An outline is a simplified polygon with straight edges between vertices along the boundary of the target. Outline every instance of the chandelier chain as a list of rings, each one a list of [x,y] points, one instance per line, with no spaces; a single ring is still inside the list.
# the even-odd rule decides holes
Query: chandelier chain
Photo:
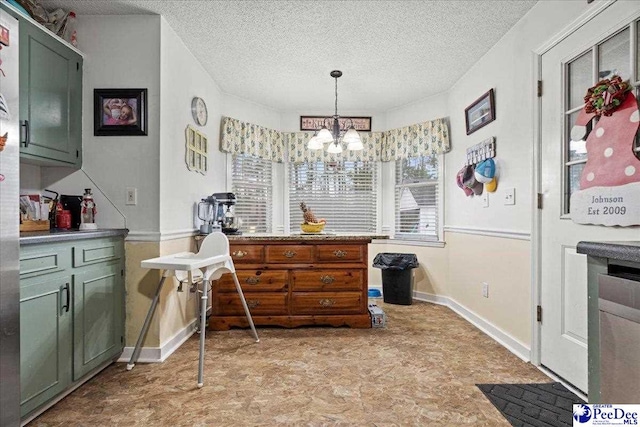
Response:
[[[338,85],[337,83],[338,79],[336,76],[335,81],[335,114],[337,117],[338,113],[337,109],[338,103],[338,91],[337,87]]]

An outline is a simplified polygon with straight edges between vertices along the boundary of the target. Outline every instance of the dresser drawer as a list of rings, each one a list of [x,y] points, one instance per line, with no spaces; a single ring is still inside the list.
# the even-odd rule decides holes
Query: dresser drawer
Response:
[[[354,314],[363,313],[362,296],[362,292],[311,292],[309,293],[297,292],[292,294],[291,307],[292,305],[292,314],[296,315],[305,314],[313,315],[336,314]]]
[[[292,264],[299,263],[309,263],[313,261],[314,251],[314,246],[300,245],[270,245],[266,247],[266,263],[288,263]]]
[[[252,315],[287,315],[287,293],[248,293],[245,294],[246,302]],[[219,294],[215,300],[214,314],[219,315],[233,315],[244,316],[245,314],[238,294],[229,293],[227,294]]]
[[[55,273],[71,268],[72,262],[72,250],[70,245],[33,245],[20,248],[20,277],[24,278]]]
[[[317,260],[320,262],[361,262],[364,258],[364,246],[360,245],[342,245],[338,246],[328,245],[317,245]]]
[[[264,250],[262,245],[230,245],[230,252],[234,263],[261,263],[264,258]]]
[[[307,271],[301,270],[293,272],[292,287],[292,291],[345,291],[352,290],[357,291],[363,289],[363,274],[362,270],[325,270],[316,269]]]
[[[244,292],[274,292],[286,290],[288,272],[285,270],[237,270],[236,273],[240,284]],[[236,288],[231,274],[224,274],[216,285],[219,292],[236,292]]]

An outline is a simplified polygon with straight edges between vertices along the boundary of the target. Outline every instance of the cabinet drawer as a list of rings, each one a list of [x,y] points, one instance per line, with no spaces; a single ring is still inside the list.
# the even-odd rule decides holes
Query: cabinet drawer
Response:
[[[237,270],[236,272],[240,284],[244,292],[274,292],[286,290],[287,280],[287,270],[281,270],[268,271],[262,270]],[[236,292],[236,288],[231,274],[224,274],[216,285],[219,292]]]
[[[314,250],[314,246],[298,245],[271,245],[266,247],[266,263],[309,263],[313,261]]]
[[[312,270],[308,271],[293,271],[292,288],[293,291],[332,291],[361,290],[363,286],[363,274],[362,270]]]
[[[234,263],[259,263],[263,261],[263,246],[259,245],[230,245],[230,252]]]
[[[100,239],[98,240],[90,240],[74,245],[73,250],[73,266],[77,267],[110,261],[118,259],[122,256],[122,243],[121,239]]]
[[[317,258],[319,262],[359,262],[363,260],[364,256],[364,247],[361,245],[342,245],[338,246],[326,245],[318,245],[317,250]]]
[[[250,311],[252,315],[287,315],[287,293],[246,293],[245,298]],[[214,313],[217,315],[235,315],[244,316],[245,313],[238,294],[227,293],[229,294],[218,294],[215,300],[215,309]]]
[[[71,246],[53,245],[36,245],[38,246],[21,247],[20,252],[20,277],[25,278],[54,273],[62,271],[71,267]]]
[[[297,292],[292,294],[292,299],[291,303],[292,309],[292,314],[307,314],[312,315],[335,314],[354,314],[363,313],[362,292],[313,292],[307,293]]]

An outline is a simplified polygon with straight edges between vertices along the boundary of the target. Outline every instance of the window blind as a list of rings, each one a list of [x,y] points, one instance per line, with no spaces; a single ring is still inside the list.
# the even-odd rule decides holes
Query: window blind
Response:
[[[324,218],[327,222],[325,232],[377,232],[377,162],[347,161],[339,162],[320,162],[294,163],[289,166],[289,202],[290,228],[293,233],[299,230],[299,224],[303,222],[303,214],[300,208],[300,202],[304,202],[314,213],[318,219]]]
[[[235,215],[239,220],[239,229],[246,233],[266,233],[271,232],[272,216],[272,161],[247,155],[232,155],[232,190],[238,199],[235,208]]]
[[[439,155],[413,157],[396,161],[395,211],[396,215],[396,221],[395,238],[417,240],[439,240],[439,190],[440,186],[439,177]]]

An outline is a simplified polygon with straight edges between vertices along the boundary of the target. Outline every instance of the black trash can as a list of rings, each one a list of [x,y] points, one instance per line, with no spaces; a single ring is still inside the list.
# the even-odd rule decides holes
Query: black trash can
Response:
[[[419,265],[415,254],[397,253],[378,253],[374,259],[373,266],[382,270],[383,299],[385,303],[408,305],[412,305],[412,293],[411,284],[412,274],[411,269],[415,268]]]

